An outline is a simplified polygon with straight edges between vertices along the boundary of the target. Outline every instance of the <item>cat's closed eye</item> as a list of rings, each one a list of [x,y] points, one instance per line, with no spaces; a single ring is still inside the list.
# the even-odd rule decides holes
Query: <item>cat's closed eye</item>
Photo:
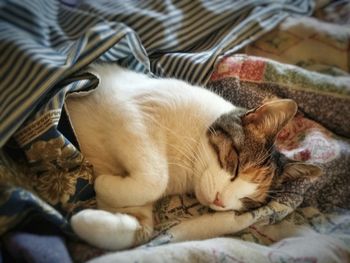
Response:
[[[239,156],[237,153],[237,162],[234,173],[233,174],[231,178],[231,182],[235,180],[238,176],[239,172],[239,168],[240,164],[239,160]]]
[[[213,133],[211,130],[208,134],[210,144],[215,152],[217,156],[218,161],[221,168],[226,170],[231,176],[231,182],[238,176],[239,168],[239,154],[232,140],[225,132],[220,129],[216,129]]]

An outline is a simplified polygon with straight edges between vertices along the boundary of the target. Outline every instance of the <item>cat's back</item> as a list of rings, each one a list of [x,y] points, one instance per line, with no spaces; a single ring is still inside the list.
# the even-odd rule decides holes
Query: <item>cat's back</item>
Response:
[[[145,74],[137,73],[114,64],[95,64],[89,70],[98,77],[99,81],[98,87],[93,91],[75,96],[68,97],[66,102],[69,114],[73,123],[76,128],[77,133],[85,133],[90,130],[93,132],[100,132],[98,127],[103,127],[105,133],[110,127],[113,132],[125,122],[130,122],[139,123],[151,115],[153,119],[166,119],[179,123],[189,120],[188,115],[199,116],[204,121],[203,125],[208,125],[216,118],[223,113],[232,109],[233,105],[214,93],[203,88],[191,85],[181,80],[166,78],[157,79],[149,77]]]
[[[138,73],[121,67],[115,64],[93,64],[90,68],[90,72],[97,76],[99,80],[98,87],[94,93],[91,97],[100,100],[101,98],[103,102],[108,104],[110,103],[115,104],[116,101],[125,101],[129,98],[135,96],[133,95],[141,90],[149,82],[153,80],[144,74]]]
[[[133,99],[140,90],[145,88],[143,86],[152,80],[144,75],[123,68],[114,64],[94,64],[89,68],[89,72],[93,73],[98,78],[99,82],[95,90],[87,92],[82,92],[68,96],[66,103],[71,120],[76,128],[76,130],[80,130],[80,126],[85,126],[85,130],[99,126],[105,127],[107,129],[110,123],[115,123],[123,117],[133,119],[132,117],[136,117],[135,100]]]
[[[174,79],[157,79],[125,69],[113,64],[104,64],[91,66],[91,72],[98,77],[99,83],[96,89],[86,94],[68,97],[66,101],[66,107],[82,152],[100,172],[115,171],[116,167],[121,167],[119,156],[126,148],[124,143],[135,142],[135,139],[131,139],[131,135],[138,137],[144,142],[148,141],[157,144],[161,149],[166,144],[179,145],[178,137],[198,137],[200,132],[206,129],[217,118],[223,113],[231,110],[234,106],[217,95],[203,88],[191,85],[183,81]],[[165,143],[162,138],[167,138]]]

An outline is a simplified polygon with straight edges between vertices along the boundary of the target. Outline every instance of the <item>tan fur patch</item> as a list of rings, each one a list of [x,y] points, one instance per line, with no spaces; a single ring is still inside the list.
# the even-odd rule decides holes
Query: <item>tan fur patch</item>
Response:
[[[275,172],[275,170],[273,166],[256,167],[252,166],[248,166],[241,172],[240,177],[242,179],[259,185],[254,195],[249,198],[251,198],[255,201],[262,202],[264,202],[267,196],[267,192],[269,189],[272,183],[273,176]]]
[[[223,133],[219,131],[213,132],[209,131],[207,135],[209,137],[209,141],[211,145],[215,151],[218,157],[218,160],[221,167],[230,173],[233,174],[237,168],[238,159],[236,151],[234,149],[233,143],[231,139],[226,135]]]

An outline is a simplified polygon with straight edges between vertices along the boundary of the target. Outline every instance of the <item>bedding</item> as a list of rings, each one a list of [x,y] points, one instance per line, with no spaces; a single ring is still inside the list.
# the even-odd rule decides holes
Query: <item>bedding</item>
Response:
[[[38,1],[25,5],[19,1],[6,2],[0,6],[0,27],[4,33],[0,37],[2,67],[0,89],[1,142],[0,175],[1,188],[0,225],[3,259],[12,259],[26,249],[36,255],[41,255],[22,241],[28,236],[42,241],[57,236],[57,253],[62,253],[61,259],[46,255],[49,262],[89,261],[96,262],[190,262],[194,261],[207,262],[350,262],[350,74],[350,26],[350,3],[345,1],[237,1],[231,4],[215,1],[143,2],[141,7],[132,1],[125,5],[108,1]],[[318,164],[324,169],[324,175],[317,181],[298,181],[284,187],[282,193],[277,193],[268,205],[233,218],[237,231],[229,236],[199,241],[191,233],[185,219],[201,214],[213,212],[201,206],[192,196],[174,196],[165,198],[155,206],[157,230],[153,240],[144,246],[121,252],[108,253],[77,240],[69,226],[69,218],[75,211],[96,205],[92,186],[94,179],[93,168],[81,154],[63,106],[64,98],[68,92],[89,92],[97,85],[97,78],[85,71],[85,66],[96,60],[106,62],[115,62],[155,76],[173,76],[214,90],[237,105],[253,107],[270,97],[292,98],[299,104],[299,113],[279,135],[276,147],[290,158]],[[38,228],[46,224],[54,226],[43,234]],[[39,261],[41,256],[29,258],[22,255],[22,260]],[[64,236],[67,246],[60,246]],[[198,14],[193,17],[180,14]]]

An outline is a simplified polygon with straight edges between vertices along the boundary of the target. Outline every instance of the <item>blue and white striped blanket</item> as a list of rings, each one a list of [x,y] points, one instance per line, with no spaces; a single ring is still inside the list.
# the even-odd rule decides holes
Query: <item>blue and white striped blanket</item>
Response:
[[[189,0],[172,1],[92,0],[6,0],[0,2],[0,145],[1,149],[0,158],[0,234],[6,231],[25,219],[30,219],[33,214],[39,214],[64,230],[69,231],[68,217],[81,208],[94,206],[92,183],[93,179],[92,168],[73,144],[74,138],[70,134],[64,111],[64,100],[67,93],[92,89],[97,86],[97,78],[83,70],[91,63],[97,61],[116,63],[155,76],[169,76],[183,79],[191,83],[204,85],[208,81],[215,66],[222,57],[236,52],[274,28],[290,14],[310,15],[315,4],[310,0],[225,0],[221,1]],[[18,157],[17,152],[25,152],[25,165],[21,165],[23,159]],[[8,157],[8,148],[11,152],[16,152],[15,161]]]
[[[277,1],[273,0],[255,1],[249,0],[237,1],[97,1],[20,0],[0,2],[0,61],[1,69],[0,78],[0,146],[4,145],[7,140],[19,129],[51,111],[49,125],[57,125],[65,94],[68,91],[84,88],[91,78],[79,75],[80,82],[73,78],[71,84],[67,84],[69,78],[73,77],[91,62],[98,60],[118,63],[140,71],[151,72],[159,76],[171,76],[186,80],[192,83],[202,84],[207,81],[214,66],[220,56],[235,52],[274,27],[291,13],[310,14],[313,6],[311,1]],[[29,135],[21,144],[26,144],[42,133],[39,129],[33,136]]]

